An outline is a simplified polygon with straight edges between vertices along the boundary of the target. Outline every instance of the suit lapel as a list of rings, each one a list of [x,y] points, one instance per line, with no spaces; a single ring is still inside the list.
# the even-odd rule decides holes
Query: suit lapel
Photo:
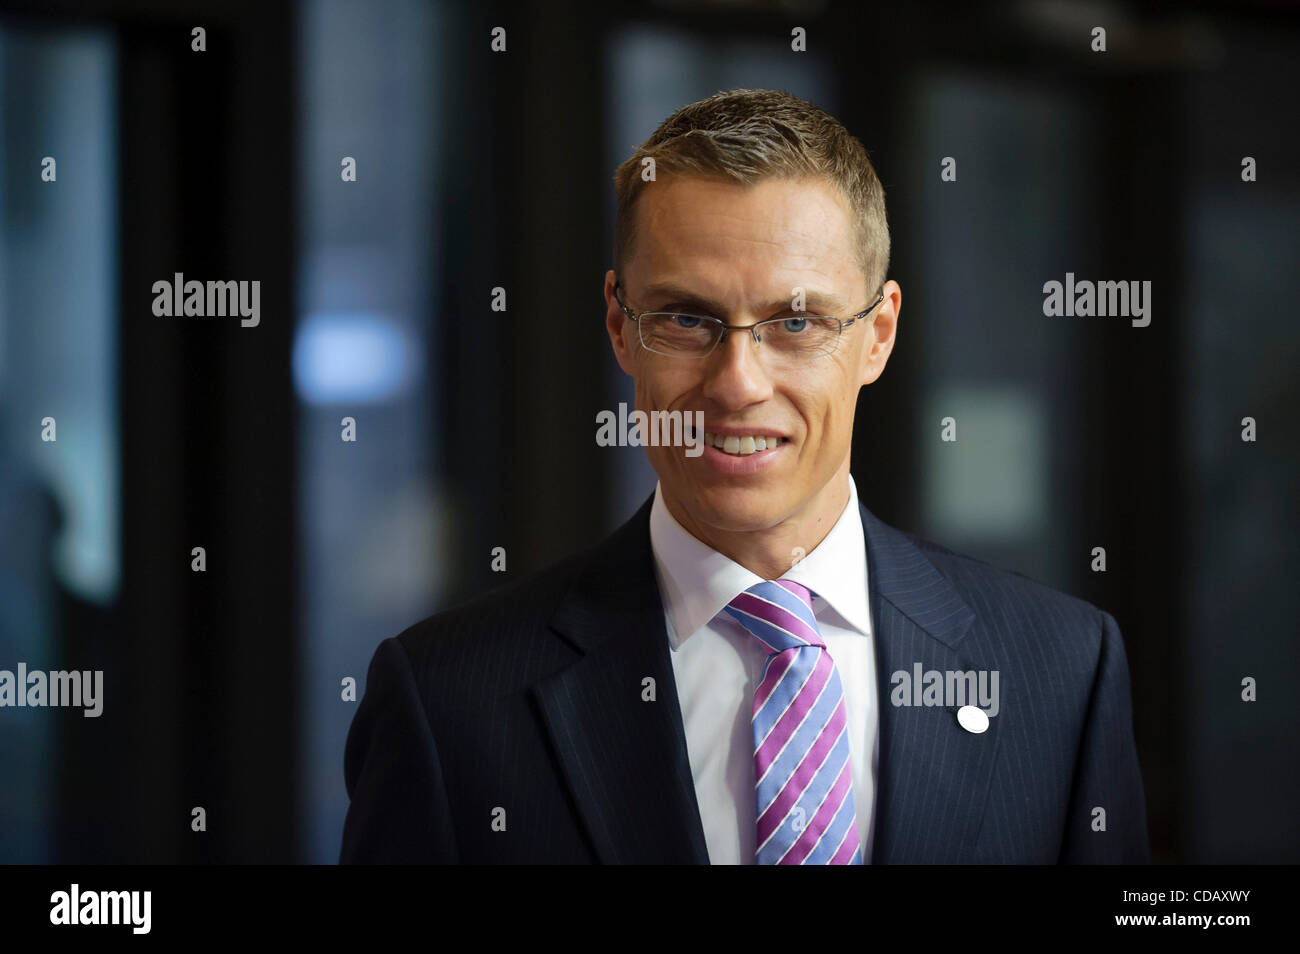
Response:
[[[649,517],[653,494],[638,512],[599,548],[552,615],[551,627],[583,654],[579,660],[535,685],[533,691],[562,769],[600,861],[607,863],[709,863],[694,789],[650,544]],[[654,700],[645,700],[652,685]]]
[[[535,685],[533,691],[560,765],[599,859],[606,863],[709,863],[690,767],[649,538],[651,496],[629,521],[598,547],[555,611],[550,626],[583,654],[577,661]],[[876,654],[880,743],[872,863],[957,863],[971,860],[993,771],[999,736],[997,717],[982,735],[964,731],[949,708],[891,705],[892,673],[902,671],[989,670],[998,666],[965,636],[976,615],[908,537],[860,506],[865,538]],[[648,679],[653,681],[655,701],[643,701]]]
[[[991,779],[999,737],[997,717],[983,734],[969,733],[956,722],[955,708],[892,705],[892,673],[937,670],[990,670],[998,667],[965,635],[976,616],[951,585],[907,536],[876,518],[865,506],[860,506],[868,552],[868,571],[876,648],[880,741],[872,863],[961,863],[971,861]]]

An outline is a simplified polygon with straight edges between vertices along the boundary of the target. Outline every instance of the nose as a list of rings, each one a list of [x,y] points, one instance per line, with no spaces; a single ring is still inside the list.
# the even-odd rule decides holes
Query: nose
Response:
[[[703,394],[721,408],[736,409],[767,400],[772,394],[772,379],[752,329],[737,331],[729,330],[712,353],[705,360],[708,364]]]

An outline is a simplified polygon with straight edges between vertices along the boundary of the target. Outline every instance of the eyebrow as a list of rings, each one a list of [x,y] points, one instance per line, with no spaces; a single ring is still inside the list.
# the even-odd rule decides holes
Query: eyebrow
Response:
[[[706,311],[712,315],[725,313],[728,309],[706,296],[668,281],[651,283],[642,295],[646,301],[668,299],[660,308],[670,305]],[[845,302],[835,294],[805,288],[805,301],[809,314],[835,314],[847,309]],[[791,296],[768,303],[760,312],[772,312],[791,309]]]

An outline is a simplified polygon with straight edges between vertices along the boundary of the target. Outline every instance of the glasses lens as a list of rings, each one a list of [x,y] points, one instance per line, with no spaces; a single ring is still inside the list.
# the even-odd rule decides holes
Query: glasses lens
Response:
[[[775,320],[764,324],[758,330],[763,347],[779,355],[796,359],[830,354],[834,351],[840,332],[840,322],[834,318],[814,316],[798,316]]]
[[[647,313],[639,320],[642,343],[649,349],[666,355],[695,356],[710,352],[718,340],[721,327],[716,321],[701,317],[676,313]]]

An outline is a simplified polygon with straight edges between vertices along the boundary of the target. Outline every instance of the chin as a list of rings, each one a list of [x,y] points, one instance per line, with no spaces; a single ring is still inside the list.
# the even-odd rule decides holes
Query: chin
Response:
[[[720,487],[707,489],[691,488],[682,499],[683,504],[697,521],[722,531],[737,532],[765,530],[781,522],[786,501],[769,491],[764,492],[761,488],[740,489]]]

